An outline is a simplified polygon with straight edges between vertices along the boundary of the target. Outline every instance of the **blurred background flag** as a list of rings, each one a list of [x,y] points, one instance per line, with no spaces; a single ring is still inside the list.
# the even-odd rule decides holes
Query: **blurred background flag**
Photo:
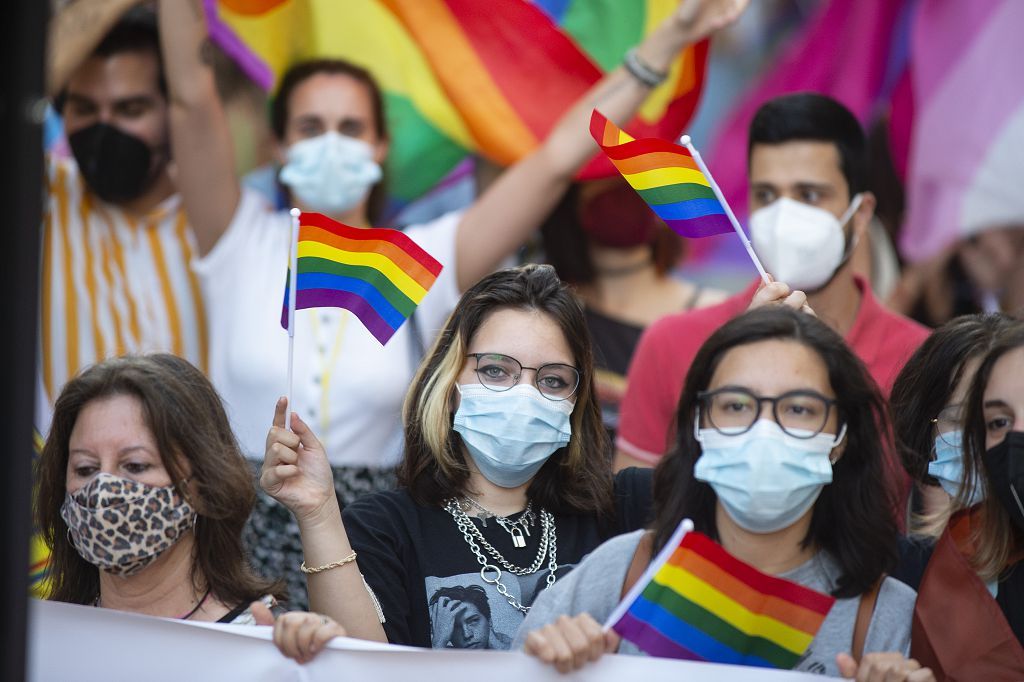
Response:
[[[442,180],[467,153],[476,153],[504,166],[534,150],[568,107],[607,71],[619,65],[627,49],[638,42],[677,7],[677,0],[652,0],[624,3],[611,0],[576,0],[562,3],[520,0],[363,0],[341,3],[331,0],[205,0],[211,35],[259,85],[270,91],[289,64],[302,58],[338,56],[370,69],[384,89],[392,142],[388,167],[389,189],[401,201],[413,200]],[[703,83],[708,49],[706,41],[685,50],[673,64],[667,81],[655,89],[628,130],[633,134],[675,138],[693,116]],[[615,172],[604,156],[596,155],[580,177],[604,177]]]
[[[987,0],[983,2],[948,2],[944,0],[922,0],[917,8],[911,35],[911,85],[913,101],[913,118],[907,179],[908,214],[900,239],[901,252],[910,262],[928,259],[956,241],[986,229],[1024,225],[1024,192],[1020,191],[1024,167],[1024,52],[1020,46],[1021,29],[1024,25],[1024,3],[1017,0]]]

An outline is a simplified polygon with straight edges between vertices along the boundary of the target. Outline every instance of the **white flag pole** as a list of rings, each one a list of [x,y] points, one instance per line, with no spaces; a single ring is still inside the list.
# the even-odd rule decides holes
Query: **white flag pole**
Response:
[[[653,578],[655,574],[669,558],[676,549],[686,534],[694,529],[694,523],[688,518],[684,518],[680,523],[669,540],[659,553],[648,565],[640,577],[631,587],[625,596],[605,621],[603,628],[606,631],[616,624],[629,609]]]
[[[290,250],[289,273],[288,322],[288,333],[289,339],[288,354],[287,377],[286,429],[290,429],[292,410],[294,345],[295,327],[295,315],[297,271],[297,250],[301,210],[293,207],[290,212],[292,222]]]
[[[712,190],[722,205],[728,218],[765,284],[769,284],[771,280],[753,249],[751,244],[716,182],[704,162],[700,154],[693,146],[689,135],[684,135],[679,139],[680,144],[688,149],[700,170],[708,180]]]

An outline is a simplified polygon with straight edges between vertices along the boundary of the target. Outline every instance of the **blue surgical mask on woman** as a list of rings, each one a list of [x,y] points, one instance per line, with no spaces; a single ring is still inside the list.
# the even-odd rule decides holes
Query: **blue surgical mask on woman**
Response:
[[[366,142],[331,131],[315,137],[299,141],[289,146],[286,153],[287,162],[280,171],[279,178],[303,204],[313,210],[331,214],[343,213],[353,208],[364,199],[372,186],[382,178],[382,170],[374,159],[374,149]]]
[[[694,477],[711,485],[727,514],[739,526],[753,533],[771,533],[792,525],[812,507],[823,487],[832,481],[832,463],[829,455],[845,436],[845,425],[838,436],[824,432],[808,438],[799,438],[787,433],[772,419],[759,419],[747,432],[737,435],[723,434],[713,428],[699,429],[699,414],[694,426],[696,439],[701,443],[702,453],[695,464]]]
[[[512,488],[525,484],[535,475],[552,454],[569,442],[571,435],[571,415],[574,404],[571,400],[553,400],[546,398],[533,386],[521,384],[504,391],[496,391],[479,384],[456,385],[462,397],[454,418],[454,430],[459,433],[466,448],[481,474],[490,482],[501,487]]]
[[[955,498],[963,481],[964,473],[963,460],[962,431],[957,430],[937,436],[934,443],[936,459],[928,463],[928,473],[936,479],[946,493]],[[968,498],[968,506],[973,506],[983,499],[984,493],[981,481],[976,480]]]

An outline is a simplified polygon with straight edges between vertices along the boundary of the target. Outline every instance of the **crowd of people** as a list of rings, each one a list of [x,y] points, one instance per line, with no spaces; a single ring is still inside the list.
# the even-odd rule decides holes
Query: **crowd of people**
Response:
[[[157,0],[154,10],[132,0],[76,1],[53,21],[48,78],[72,154],[48,154],[42,258],[38,422],[46,441],[37,466],[36,524],[50,551],[48,599],[185,620],[274,626],[274,640],[285,655],[307,662],[336,635],[431,648],[520,649],[567,672],[609,653],[640,654],[640,649],[600,626],[685,519],[744,563],[837,599],[795,669],[865,680],[1024,678],[1024,322],[1011,311],[957,316],[934,331],[890,309],[876,295],[855,251],[875,237],[865,135],[854,114],[828,96],[802,92],[766,101],[750,124],[748,151],[751,243],[771,276],[731,296],[677,276],[684,245],[620,178],[575,183],[575,174],[597,150],[587,128],[593,108],[622,123],[633,116],[680,50],[730,26],[750,0],[686,0],[564,114],[535,151],[502,172],[466,207],[403,231],[445,267],[414,313],[385,346],[342,308],[296,311],[293,405],[281,396],[289,373],[287,336],[279,326],[292,219],[240,181],[199,3]],[[342,60],[318,59],[296,63],[281,77],[270,108],[282,192],[290,205],[364,229],[380,224],[389,139],[382,92],[370,72]],[[545,263],[516,263],[520,247],[540,231]]]

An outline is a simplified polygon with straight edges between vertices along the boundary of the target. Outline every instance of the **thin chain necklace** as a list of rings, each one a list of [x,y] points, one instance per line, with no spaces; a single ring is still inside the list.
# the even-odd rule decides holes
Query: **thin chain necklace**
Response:
[[[201,599],[198,602],[189,612],[184,615],[176,618],[182,620],[189,620],[192,616],[196,614],[206,601],[211,593],[211,589],[208,589]],[[98,593],[93,604],[94,607],[100,607],[100,596]]]
[[[526,546],[525,537],[530,537],[530,527],[536,525],[536,516],[533,511],[532,501],[528,501],[527,506],[518,519],[513,520],[506,516],[501,516],[487,509],[471,498],[465,496],[460,499],[460,504],[463,511],[468,512],[470,508],[477,510],[477,517],[481,519],[482,525],[486,528],[488,519],[493,518],[500,527],[510,534],[514,547],[518,549]]]
[[[468,545],[481,566],[480,575],[484,582],[495,586],[496,591],[513,607],[525,614],[529,612],[529,607],[523,605],[510,594],[506,586],[501,582],[502,568],[515,575],[522,576],[533,574],[539,570],[547,556],[549,573],[546,577],[546,590],[556,581],[557,559],[556,532],[554,518],[548,511],[542,508],[540,514],[542,534],[537,556],[529,567],[520,567],[509,562],[489,543],[464,510],[458,500],[451,498],[444,504],[444,509],[450,513]],[[499,565],[491,563],[481,549],[482,545]]]

